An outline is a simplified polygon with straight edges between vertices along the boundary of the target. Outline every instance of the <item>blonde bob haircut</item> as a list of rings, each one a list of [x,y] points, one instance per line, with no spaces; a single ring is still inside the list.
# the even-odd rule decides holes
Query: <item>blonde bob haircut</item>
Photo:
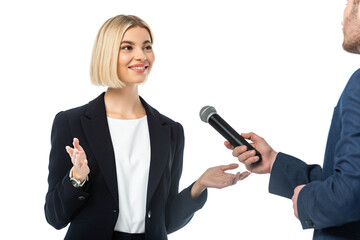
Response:
[[[150,35],[151,41],[153,43],[153,34],[148,24],[138,17],[131,15],[118,15],[106,21],[99,30],[94,44],[91,61],[90,72],[90,76],[92,84],[100,86],[107,86],[113,88],[121,88],[125,85],[119,78],[117,73],[119,50],[120,52],[120,46],[124,33],[130,28],[138,26],[147,29]]]

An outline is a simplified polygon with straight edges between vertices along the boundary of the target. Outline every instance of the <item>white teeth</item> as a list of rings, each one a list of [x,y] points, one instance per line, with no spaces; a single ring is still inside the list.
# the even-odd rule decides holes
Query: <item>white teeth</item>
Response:
[[[131,67],[134,69],[145,69],[145,67]]]

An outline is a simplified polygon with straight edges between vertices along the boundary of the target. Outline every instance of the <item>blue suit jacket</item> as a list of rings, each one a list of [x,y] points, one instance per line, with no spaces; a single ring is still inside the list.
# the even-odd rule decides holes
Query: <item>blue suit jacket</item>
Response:
[[[49,188],[46,196],[45,213],[47,221],[58,230],[70,224],[65,239],[87,240],[96,239],[111,239],[119,213],[118,191],[114,152],[108,127],[103,93],[88,104],[80,107],[59,113],[54,120],[51,137],[51,147],[48,178]],[[203,206],[207,197],[207,190],[196,200],[191,199],[190,192],[192,185],[185,189],[180,194],[178,190],[180,177],[182,172],[184,141],[184,135],[182,126],[161,114],[141,99],[146,111],[149,129],[151,148],[151,157],[147,196],[145,223],[145,229],[146,239],[160,240],[167,239],[167,234],[176,231],[188,223],[195,212]],[[75,188],[71,185],[68,174],[73,165],[65,149],[66,145],[72,146],[72,139],[75,137],[79,138],[80,143],[86,152],[90,169],[89,180],[85,190]]]
[[[273,166],[270,179],[269,192],[286,197],[291,198],[295,187],[302,184],[307,184],[300,192],[298,199],[298,212],[299,218],[304,229],[309,228],[315,228],[314,233],[314,239],[360,239],[360,68],[352,75],[345,88],[334,110],[332,121],[328,137],[327,145],[324,160],[323,168],[317,165],[308,165],[296,158],[282,153],[279,153]]]

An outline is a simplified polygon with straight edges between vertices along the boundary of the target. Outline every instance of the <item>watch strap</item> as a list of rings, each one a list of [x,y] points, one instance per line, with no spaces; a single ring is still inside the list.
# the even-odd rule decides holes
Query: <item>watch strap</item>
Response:
[[[75,187],[80,188],[84,186],[84,185],[89,179],[88,174],[86,177],[84,181],[83,182],[79,182],[81,181],[73,177],[72,171],[73,173],[73,168],[72,168],[69,173],[70,182],[71,181],[76,183],[72,185]]]

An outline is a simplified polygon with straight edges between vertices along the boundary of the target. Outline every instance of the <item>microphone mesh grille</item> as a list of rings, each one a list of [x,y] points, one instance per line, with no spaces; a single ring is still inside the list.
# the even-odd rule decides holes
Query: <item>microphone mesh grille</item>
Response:
[[[214,114],[216,114],[216,111],[214,107],[210,106],[204,106],[200,111],[200,116],[201,120],[207,123],[208,123],[209,118]]]

